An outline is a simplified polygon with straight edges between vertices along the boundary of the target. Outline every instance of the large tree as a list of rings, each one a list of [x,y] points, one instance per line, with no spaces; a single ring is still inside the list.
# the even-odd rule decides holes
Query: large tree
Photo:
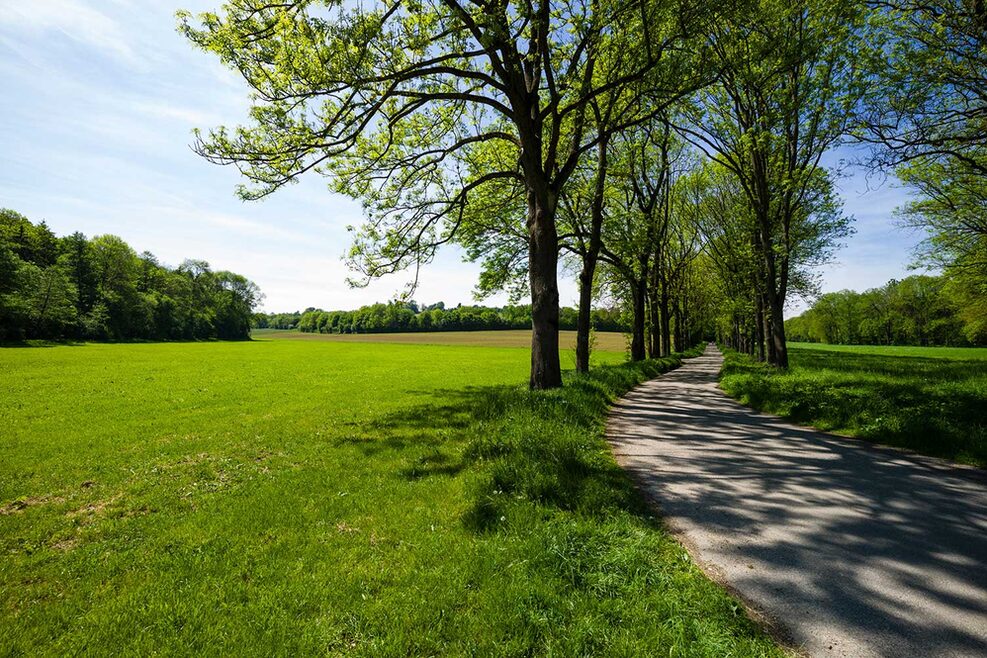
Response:
[[[755,252],[760,262],[763,294],[770,326],[770,362],[784,368],[788,363],[783,317],[794,260],[803,233],[816,233],[814,205],[826,174],[820,163],[824,154],[839,144],[855,125],[856,112],[868,80],[857,61],[866,37],[866,14],[859,3],[852,0],[758,0],[746,17],[714,23],[709,37],[720,71],[719,83],[700,94],[691,109],[692,123],[682,126],[682,132],[713,159],[734,174],[748,201],[756,229]],[[837,240],[845,227],[830,237]]]
[[[237,0],[226,3],[223,14],[181,15],[182,30],[194,43],[219,55],[223,62],[240,73],[252,89],[252,125],[229,131],[220,128],[198,142],[198,151],[215,162],[237,165],[253,185],[240,191],[245,198],[260,198],[313,169],[329,177],[335,190],[364,200],[367,219],[351,251],[351,264],[368,279],[429,261],[438,246],[453,239],[471,201],[486,185],[513,182],[523,188],[526,210],[527,259],[533,326],[530,385],[536,389],[561,385],[558,345],[558,234],[556,218],[559,195],[584,154],[595,148],[599,133],[587,130],[590,103],[605,96],[621,98],[615,129],[638,122],[640,113],[668,96],[665,86],[690,74],[680,45],[700,8],[698,4],[641,0],[579,0],[512,3],[505,0],[404,0],[366,7],[332,0]],[[475,165],[491,142],[510,153],[499,169]]]
[[[894,173],[916,194],[899,214],[904,224],[926,234],[917,252],[923,264],[948,268],[955,277],[964,279],[968,290],[987,290],[987,5],[981,0],[871,0],[877,9],[882,38],[872,52],[871,67],[874,81],[869,94],[866,128],[860,136],[876,145],[871,164]]]

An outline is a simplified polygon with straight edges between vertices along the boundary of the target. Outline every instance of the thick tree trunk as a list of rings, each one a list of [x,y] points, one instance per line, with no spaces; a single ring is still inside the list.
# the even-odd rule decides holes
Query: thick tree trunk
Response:
[[[531,297],[532,334],[530,389],[548,389],[560,387],[562,383],[559,350],[559,296],[557,275],[558,259],[558,240],[555,219],[555,201],[547,191],[528,190],[529,278]]]
[[[774,349],[773,360],[769,347],[768,362],[782,369],[788,369],[788,356],[783,322],[784,294],[779,291],[779,285],[774,248],[770,236],[771,229],[766,208],[759,213],[759,222],[761,233],[758,245],[762,252],[765,299],[767,315],[771,324],[769,337]],[[780,282],[783,291],[785,282]],[[783,266],[783,274],[787,274]]]
[[[780,368],[787,369],[789,364],[784,324],[783,303],[777,300],[776,296],[776,302],[771,305],[770,321],[771,323],[771,334],[774,350],[775,364]]]
[[[692,347],[691,330],[691,322],[689,310],[688,281],[684,281],[681,293],[681,319],[682,325],[681,329],[683,345],[683,349],[688,349]]]
[[[768,353],[769,362],[778,367],[787,369],[788,365],[787,347],[784,330],[784,318],[783,314],[784,302],[776,287],[777,283],[775,273],[774,260],[771,255],[766,255],[766,282],[765,280],[767,318],[769,322],[769,337],[770,343]]]

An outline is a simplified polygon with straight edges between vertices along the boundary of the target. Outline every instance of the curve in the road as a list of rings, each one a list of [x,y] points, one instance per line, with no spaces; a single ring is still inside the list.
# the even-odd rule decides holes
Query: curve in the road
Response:
[[[987,472],[803,428],[751,410],[726,397],[716,384],[723,356],[711,345],[703,356],[686,362],[681,368],[637,387],[615,405],[608,422],[608,437],[618,461],[635,476],[698,562],[764,616],[790,643],[811,656],[987,656]]]

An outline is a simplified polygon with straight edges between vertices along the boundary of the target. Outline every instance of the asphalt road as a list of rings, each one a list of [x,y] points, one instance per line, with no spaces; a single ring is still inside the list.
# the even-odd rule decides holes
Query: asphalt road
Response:
[[[715,384],[722,357],[712,345],[705,355],[634,389],[613,408],[607,433],[617,459],[656,502],[666,520],[699,564],[749,605],[787,644],[810,656],[900,656],[911,658],[946,656],[987,656],[987,472],[791,425],[775,417],[757,413],[726,397]]]

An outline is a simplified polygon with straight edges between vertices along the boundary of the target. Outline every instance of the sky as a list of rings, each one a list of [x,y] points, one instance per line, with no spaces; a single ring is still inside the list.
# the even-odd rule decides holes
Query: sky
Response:
[[[43,220],[59,235],[80,231],[89,236],[111,233],[123,237],[137,252],[149,251],[173,267],[188,257],[208,261],[214,269],[234,270],[256,282],[265,294],[264,311],[292,311],[312,306],[328,309],[349,309],[392,298],[403,290],[409,276],[393,275],[362,289],[349,288],[343,256],[350,243],[347,227],[362,223],[359,203],[327,191],[326,181],[315,174],[259,202],[243,202],[234,195],[240,178],[237,170],[208,163],[191,151],[192,129],[244,123],[249,101],[245,84],[213,56],[194,49],[176,30],[175,12],[180,8],[195,12],[217,9],[221,0],[0,0],[0,207],[12,208],[36,222]],[[839,182],[846,212],[856,217],[856,232],[822,275],[822,291],[870,288],[909,274],[910,250],[920,237],[894,227],[892,212],[905,196],[892,182],[869,181],[858,171]],[[472,303],[479,266],[464,262],[457,247],[448,247],[422,273],[415,298],[423,302]],[[578,295],[573,276],[562,272],[560,282],[562,304],[575,305]],[[797,314],[806,304],[794,299],[787,315]],[[504,296],[488,299],[492,305],[507,302]]]

